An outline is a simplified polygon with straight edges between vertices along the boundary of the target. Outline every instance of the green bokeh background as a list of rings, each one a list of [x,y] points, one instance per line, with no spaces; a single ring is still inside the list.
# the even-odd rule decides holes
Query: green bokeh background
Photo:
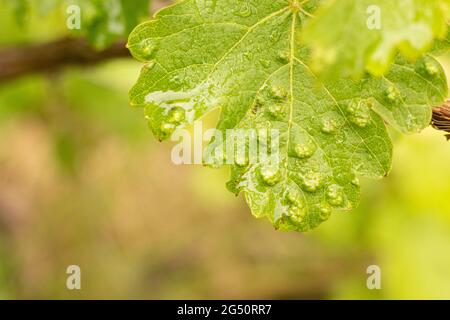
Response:
[[[441,133],[429,128],[419,135],[405,136],[391,131],[395,149],[392,174],[382,181],[362,180],[362,202],[358,209],[349,213],[332,215],[332,219],[313,232],[305,234],[277,232],[267,221],[255,220],[241,197],[236,198],[225,189],[228,171],[192,166],[174,166],[170,160],[171,143],[159,143],[151,136],[140,110],[129,107],[127,93],[139,74],[140,64],[130,58],[103,63],[91,68],[67,68],[57,73],[27,76],[0,85],[0,298],[55,298],[59,299],[124,298],[149,299],[182,298],[223,299],[234,298],[294,299],[311,298],[363,299],[450,299],[450,146]],[[30,12],[25,26],[18,22],[10,10],[0,10],[0,48],[49,41],[66,35],[64,16],[59,12]],[[66,267],[72,264],[80,265],[82,273],[82,291],[71,291],[66,288]],[[374,264],[380,266],[382,273],[382,290],[368,290],[366,268]],[[444,57],[440,59],[450,72],[450,61]]]

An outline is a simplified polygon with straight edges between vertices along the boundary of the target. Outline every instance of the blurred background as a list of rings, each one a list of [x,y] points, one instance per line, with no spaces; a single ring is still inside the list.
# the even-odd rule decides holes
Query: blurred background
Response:
[[[391,132],[395,148],[392,174],[382,181],[362,181],[362,202],[358,209],[349,213],[332,215],[331,220],[307,234],[277,232],[267,221],[254,219],[242,198],[237,198],[225,189],[229,170],[216,170],[193,166],[174,166],[170,160],[171,142],[160,144],[151,136],[140,109],[134,109],[128,105],[128,91],[137,79],[141,65],[130,58],[104,59],[88,67],[73,66],[38,74],[28,74],[0,82],[0,299],[33,298],[75,299],[79,298],[190,299],[302,299],[306,298],[367,299],[450,299],[450,145],[440,132],[430,129],[419,135],[406,136]],[[69,34],[61,9],[43,12],[31,9],[19,19],[4,1],[14,4],[14,0],[0,0],[0,50],[50,42]],[[66,289],[66,268],[73,264],[81,266],[82,291]],[[368,290],[366,268],[374,264],[380,266],[382,273],[382,290]],[[441,59],[446,68],[450,71],[450,61]]]

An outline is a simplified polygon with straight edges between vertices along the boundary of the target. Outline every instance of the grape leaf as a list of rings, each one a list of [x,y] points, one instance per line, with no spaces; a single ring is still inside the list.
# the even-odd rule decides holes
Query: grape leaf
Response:
[[[391,71],[380,78],[366,76],[360,82],[350,79],[324,80],[316,76],[306,62],[310,59],[309,49],[300,43],[304,25],[317,5],[318,1],[272,0],[251,1],[229,0],[186,0],[157,12],[154,20],[141,24],[130,34],[128,46],[135,59],[147,62],[136,85],[130,91],[131,104],[144,106],[151,130],[159,140],[168,139],[175,130],[191,124],[216,108],[220,108],[221,114],[217,126],[218,130],[271,128],[279,131],[279,148],[272,150],[270,142],[265,146],[273,153],[255,163],[246,158],[233,164],[228,189],[236,193],[243,192],[255,217],[267,217],[277,229],[307,231],[329,218],[332,211],[350,210],[358,204],[360,191],[358,177],[382,178],[391,168],[392,146],[384,121],[405,132],[417,132],[430,123],[430,106],[444,101],[447,91],[446,79],[440,65],[431,57],[426,56],[413,65],[399,57]],[[270,161],[272,156],[277,157],[279,162]],[[209,147],[217,148],[212,140]],[[224,156],[219,151],[215,156]]]
[[[430,50],[430,54],[432,54],[434,56],[438,56],[443,55],[449,52],[450,50],[450,32],[448,32],[445,38],[439,39],[436,40],[434,44],[432,49]]]
[[[103,49],[110,45],[115,41],[121,38],[127,37],[134,27],[149,15],[149,7],[152,0],[50,0],[15,0],[11,3],[16,14],[19,23],[24,25],[26,16],[31,13],[44,16],[55,10],[59,10],[63,14],[68,17],[74,13],[65,11],[72,5],[78,6],[81,20],[80,26],[80,30],[72,30],[77,34],[87,37],[94,46],[99,49]]]
[[[69,0],[67,2],[80,6],[82,14],[82,31],[97,48],[101,49],[106,47],[116,40],[129,34],[132,30],[143,18],[148,17],[150,0],[145,0]]]
[[[365,70],[375,75],[381,75],[386,72],[398,51],[411,60],[415,59],[432,47],[434,38],[444,38],[447,30],[447,19],[449,15],[450,0],[341,0],[332,1],[317,11],[316,19],[311,20],[305,28],[304,39],[313,46],[312,66],[315,71],[323,72],[325,76],[361,76]]]

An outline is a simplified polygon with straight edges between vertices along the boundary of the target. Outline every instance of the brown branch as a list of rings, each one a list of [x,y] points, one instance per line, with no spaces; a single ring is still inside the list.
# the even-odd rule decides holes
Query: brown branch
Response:
[[[92,65],[108,59],[131,56],[125,46],[125,41],[117,42],[105,50],[101,51],[96,51],[85,39],[67,38],[52,42],[28,47],[10,48],[0,50],[0,83],[6,81],[28,74],[33,73],[55,71],[67,65]]]
[[[435,128],[450,133],[450,100],[447,100],[444,104],[438,107],[433,108],[433,118],[432,123]]]
[[[439,130],[444,131],[448,133],[446,136],[449,141],[450,139],[450,99],[449,99],[442,105],[438,107],[433,108],[432,126],[436,129]]]

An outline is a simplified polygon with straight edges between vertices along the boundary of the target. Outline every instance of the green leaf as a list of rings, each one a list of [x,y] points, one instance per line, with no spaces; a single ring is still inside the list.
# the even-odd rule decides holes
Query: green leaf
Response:
[[[82,14],[82,27],[81,32],[87,35],[93,44],[100,49],[106,47],[116,40],[128,35],[136,25],[149,15],[149,0],[67,0],[69,2],[80,6]]]
[[[19,23],[23,25],[26,21],[26,16],[31,13],[45,16],[54,11],[57,10],[63,15],[69,18],[70,13],[66,12],[67,8],[71,5],[77,5],[80,9],[80,15],[81,21],[80,30],[73,30],[74,33],[87,37],[94,46],[99,49],[103,49],[112,44],[113,42],[127,37],[133,28],[149,16],[149,8],[152,0],[10,0],[16,15]]]
[[[436,40],[432,49],[430,52],[430,54],[437,56],[446,54],[447,53],[450,51],[450,32],[448,32],[445,38],[439,39]]]
[[[23,0],[19,1],[10,1],[6,2],[6,5],[10,5],[12,7],[15,17],[17,20],[19,24],[23,24],[28,8],[28,3]],[[2,5],[4,5],[3,2]]]
[[[417,58],[432,47],[434,38],[444,38],[447,30],[447,19],[449,15],[450,0],[340,0],[338,1],[331,1],[317,12],[316,19],[311,20],[305,28],[304,38],[313,48],[312,66],[315,71],[322,72],[327,76],[353,76],[360,77],[366,70],[375,75],[381,75],[387,71],[398,51],[407,58],[412,60]]]
[[[404,132],[415,132],[427,126],[430,120],[430,106],[445,100],[447,87],[443,70],[433,58],[425,57],[412,66],[399,57],[391,72],[380,78],[365,77],[362,81],[347,79],[328,81],[321,80],[306,63],[310,58],[308,49],[298,41],[303,33],[303,26],[318,3],[313,0],[302,5],[299,1],[274,0],[254,1],[222,0],[186,0],[157,13],[154,20],[138,26],[130,36],[128,45],[135,58],[147,62],[130,94],[132,104],[145,106],[145,113],[154,134],[160,140],[168,139],[175,130],[187,126],[215,109],[220,108],[221,114],[217,128],[223,132],[228,129],[271,129],[279,131],[279,149],[270,141],[257,137],[271,152],[268,158],[253,162],[245,157],[232,165],[232,177],[227,187],[234,193],[243,192],[255,217],[267,217],[277,229],[307,231],[329,218],[331,211],[349,210],[358,204],[360,191],[358,177],[382,178],[391,168],[392,146],[385,125],[385,120]],[[208,149],[213,150],[218,146],[213,140]]]

